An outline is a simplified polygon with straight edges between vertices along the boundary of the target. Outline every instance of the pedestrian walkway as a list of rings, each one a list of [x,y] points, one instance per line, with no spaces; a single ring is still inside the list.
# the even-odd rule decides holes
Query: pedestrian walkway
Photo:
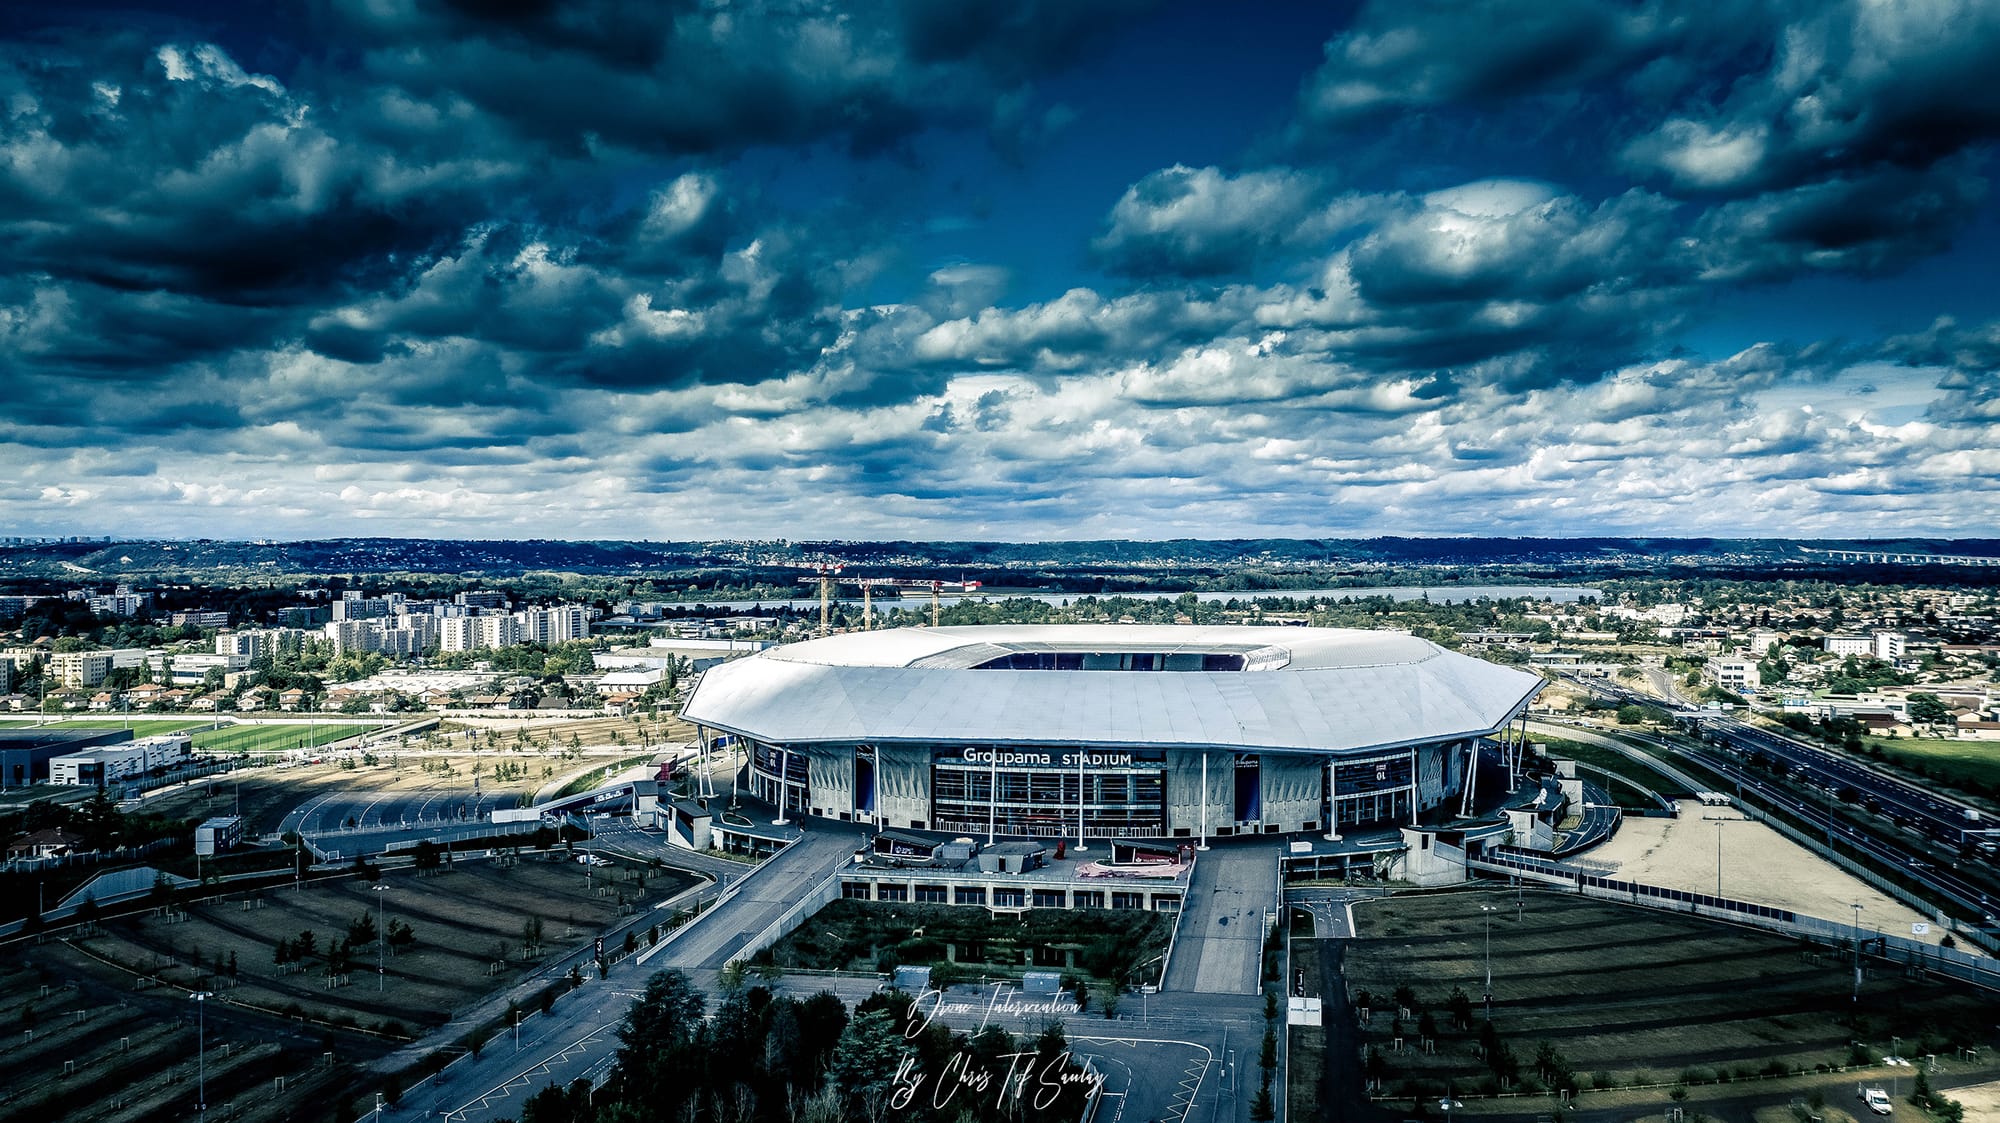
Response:
[[[1198,857],[1163,989],[1168,991],[1216,994],[1257,994],[1266,916],[1277,905],[1279,842],[1262,839],[1220,843]]]

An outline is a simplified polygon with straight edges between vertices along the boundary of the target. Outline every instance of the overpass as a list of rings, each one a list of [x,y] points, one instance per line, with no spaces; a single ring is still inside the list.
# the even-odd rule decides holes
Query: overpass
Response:
[[[1830,561],[1875,564],[1992,566],[2000,566],[2000,556],[1950,555],[1916,552],[1855,549],[1818,549],[1799,547],[1802,553],[1823,558]]]

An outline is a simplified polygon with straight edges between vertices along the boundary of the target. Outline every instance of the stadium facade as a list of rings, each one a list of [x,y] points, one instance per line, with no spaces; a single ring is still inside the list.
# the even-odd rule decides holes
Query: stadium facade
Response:
[[[772,649],[706,671],[683,710],[700,732],[703,750],[747,744],[746,781],[755,795],[792,813],[918,830],[1057,838],[1177,839],[1253,833],[1317,832],[1414,823],[1420,815],[1465,799],[1476,745],[1520,716],[1544,682],[1537,676],[1449,651],[1422,639],[1387,631],[1232,626],[1080,625],[917,628],[849,633]]]

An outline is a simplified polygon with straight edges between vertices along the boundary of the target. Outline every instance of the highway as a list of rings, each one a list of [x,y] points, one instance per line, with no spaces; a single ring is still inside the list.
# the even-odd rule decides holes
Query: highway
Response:
[[[1731,749],[1760,752],[1774,760],[1781,760],[1810,782],[1832,791],[1844,787],[1852,788],[1862,800],[1873,799],[1889,817],[1911,824],[1933,838],[1956,845],[1963,841],[1965,830],[1990,826],[1982,816],[1976,820],[1967,813],[1978,813],[1971,806],[1886,773],[1839,752],[1719,713],[1682,711],[1675,716],[1697,720],[1710,736],[1724,740]],[[1658,705],[1661,700],[1603,680],[1566,675],[1564,681],[1622,702]],[[1661,686],[1673,704],[1681,701],[1672,688],[1671,676],[1656,671],[1651,675],[1656,686]]]

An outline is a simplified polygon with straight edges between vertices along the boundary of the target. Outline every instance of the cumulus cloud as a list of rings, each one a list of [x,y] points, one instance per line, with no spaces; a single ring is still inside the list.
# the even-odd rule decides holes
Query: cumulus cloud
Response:
[[[1281,242],[1312,238],[1316,224],[1301,226],[1316,190],[1312,177],[1290,169],[1258,170],[1229,177],[1212,166],[1198,169],[1178,165],[1152,173],[1128,189],[1111,211],[1107,228],[1093,243],[1094,252],[1111,270],[1143,276],[1173,274],[1190,277],[1239,272],[1253,265],[1261,254]]]
[[[1762,344],[1719,357],[1684,350],[1684,329],[1745,289],[1828,272],[1881,278],[1954,244],[1987,201],[1994,106],[1974,76],[2000,36],[1980,5],[1827,5],[1375,4],[1335,29],[1275,134],[1233,153],[1133,137],[1132,149],[1092,153],[1119,178],[1084,188],[1038,163],[1146,92],[1092,88],[1092,53],[1143,30],[1143,5],[489,4],[396,0],[318,9],[315,45],[198,33],[173,23],[0,45],[0,462],[26,484],[0,494],[8,525],[63,532],[1000,536],[1669,531],[1975,532],[2000,505],[2000,328],[1941,320],[1878,342]],[[1033,231],[983,229],[1001,216],[1045,207]]]

